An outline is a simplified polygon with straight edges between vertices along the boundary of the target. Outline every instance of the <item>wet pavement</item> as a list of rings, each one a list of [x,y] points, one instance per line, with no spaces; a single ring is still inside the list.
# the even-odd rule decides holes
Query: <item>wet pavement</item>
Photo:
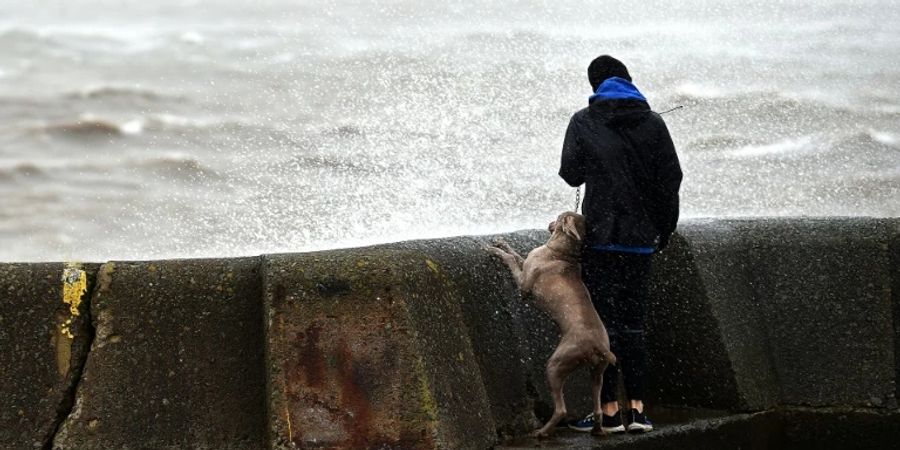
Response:
[[[576,431],[565,427],[558,427],[553,436],[545,438],[521,437],[511,439],[496,447],[497,450],[512,450],[542,448],[551,449],[600,449],[645,447],[640,444],[651,444],[651,441],[659,441],[673,435],[682,435],[693,432],[702,432],[733,421],[746,419],[750,415],[744,414],[730,415],[724,411],[701,409],[680,409],[656,408],[647,412],[654,424],[654,431],[636,434],[625,433],[603,436],[594,436],[589,433]]]

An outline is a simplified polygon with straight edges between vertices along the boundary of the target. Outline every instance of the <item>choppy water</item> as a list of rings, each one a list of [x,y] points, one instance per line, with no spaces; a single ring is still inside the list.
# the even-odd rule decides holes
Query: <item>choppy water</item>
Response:
[[[684,165],[683,209],[684,217],[752,215],[900,215],[900,7],[894,0],[763,2],[723,1],[647,1],[628,8],[613,2],[538,1],[364,2],[345,0],[326,2],[267,1],[237,6],[227,1],[68,1],[32,3],[0,0],[0,260],[92,260],[235,255],[298,251],[402,239],[540,227],[573,202],[573,193],[556,175],[560,145],[570,114],[587,103],[586,65],[596,54],[609,53],[623,59],[656,110],[687,106],[666,116]]]

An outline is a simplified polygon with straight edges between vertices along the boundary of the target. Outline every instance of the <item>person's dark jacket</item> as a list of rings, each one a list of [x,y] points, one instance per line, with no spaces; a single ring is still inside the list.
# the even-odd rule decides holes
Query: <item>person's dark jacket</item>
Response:
[[[609,245],[664,248],[678,221],[679,209],[679,189],[682,178],[682,173],[677,155],[667,127],[659,114],[652,112],[648,104],[633,85],[621,78],[611,78],[603,83],[591,100],[590,106],[575,113],[568,126],[563,147],[559,174],[571,187],[586,185],[582,212],[586,216],[588,228],[585,243],[589,247]],[[612,82],[612,94],[603,96],[604,85]],[[634,95],[624,95],[614,91],[633,89]]]

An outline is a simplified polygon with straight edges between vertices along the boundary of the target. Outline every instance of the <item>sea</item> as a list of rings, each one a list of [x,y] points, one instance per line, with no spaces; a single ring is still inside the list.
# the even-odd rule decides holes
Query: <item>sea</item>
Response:
[[[740,1],[736,0],[541,1],[177,0],[0,0],[0,261],[92,261],[234,256],[307,251],[412,239],[542,228],[559,213],[574,208],[575,191],[557,176],[562,138],[572,113],[586,106],[590,91],[585,68],[599,54],[621,58],[655,110],[664,114],[685,174],[681,193],[683,218],[786,216],[900,216],[900,4],[895,0]]]

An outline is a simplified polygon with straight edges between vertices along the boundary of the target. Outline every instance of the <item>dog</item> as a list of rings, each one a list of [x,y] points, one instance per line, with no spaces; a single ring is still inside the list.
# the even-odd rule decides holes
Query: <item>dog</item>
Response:
[[[563,393],[563,387],[567,378],[575,369],[584,364],[590,366],[595,417],[602,417],[600,394],[604,372],[609,364],[615,364],[616,358],[610,350],[609,338],[605,327],[593,305],[588,291],[582,280],[580,258],[586,223],[584,215],[566,211],[548,226],[551,236],[547,243],[533,250],[524,259],[502,239],[495,240],[493,246],[487,246],[486,250],[502,259],[508,266],[523,297],[531,294],[537,306],[551,317],[559,327],[561,337],[558,345],[547,363],[546,374],[554,404],[554,413],[545,425],[532,434],[537,437],[550,436],[557,425],[567,414]],[[599,420],[591,433],[603,434]]]

